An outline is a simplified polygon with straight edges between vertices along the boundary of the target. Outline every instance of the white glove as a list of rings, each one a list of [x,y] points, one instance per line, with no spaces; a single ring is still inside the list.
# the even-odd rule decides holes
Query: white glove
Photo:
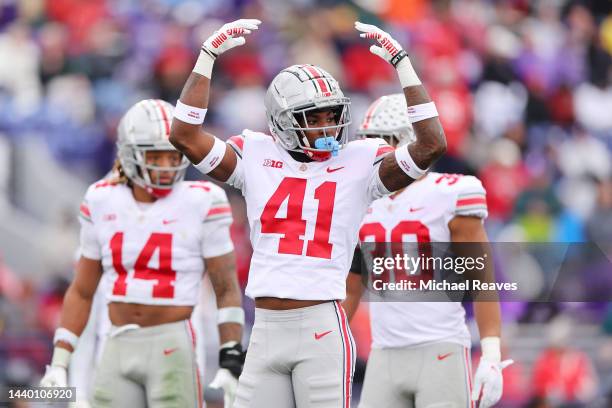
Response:
[[[217,372],[213,380],[209,385],[211,388],[216,389],[222,388],[224,392],[224,408],[231,408],[233,404],[235,398],[238,385],[238,381],[231,373],[228,369],[220,368]]]
[[[41,380],[40,385],[42,387],[67,387],[67,370],[65,367],[54,365],[47,365],[45,374]]]
[[[481,357],[478,368],[474,377],[474,386],[472,391],[471,400],[477,402],[480,398],[479,408],[486,408],[491,407],[498,402],[501,398],[503,390],[503,381],[502,370],[512,364],[513,360],[507,360],[499,362],[490,361]]]
[[[422,84],[411,64],[406,52],[399,43],[386,32],[376,26],[359,22],[355,22],[355,28],[362,32],[359,37],[376,40],[381,46],[372,45],[369,51],[378,56],[391,64],[397,71],[402,88],[416,86]]]
[[[232,48],[245,44],[246,40],[244,37],[245,34],[250,34],[253,30],[257,30],[262,21],[255,19],[241,19],[226,24],[212,34],[203,44],[203,49],[210,52],[215,59],[219,55],[227,51]]]
[[[359,31],[361,31],[360,37],[375,40],[382,46],[372,45],[370,48],[370,52],[382,58],[396,67],[399,62],[406,54],[401,45],[386,32],[374,25],[366,24],[359,22],[355,22],[355,28]]]

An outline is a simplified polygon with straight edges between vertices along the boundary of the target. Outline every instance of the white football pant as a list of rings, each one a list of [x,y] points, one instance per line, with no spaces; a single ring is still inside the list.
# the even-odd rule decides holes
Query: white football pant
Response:
[[[354,343],[345,313],[338,301],[331,301],[319,305],[283,311],[255,309],[255,320],[247,353],[244,370],[240,378],[234,408],[268,408],[273,407],[292,408],[349,408],[351,395],[355,358]]]

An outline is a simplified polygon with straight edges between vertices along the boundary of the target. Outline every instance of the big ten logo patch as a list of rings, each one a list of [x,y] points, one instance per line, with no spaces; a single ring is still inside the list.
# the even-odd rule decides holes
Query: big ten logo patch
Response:
[[[283,162],[270,159],[265,159],[263,163],[263,166],[265,167],[280,168],[278,169],[283,168]]]

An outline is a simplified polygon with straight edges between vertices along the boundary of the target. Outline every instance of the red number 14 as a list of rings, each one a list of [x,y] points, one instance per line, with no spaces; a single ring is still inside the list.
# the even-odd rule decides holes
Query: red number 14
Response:
[[[278,252],[284,254],[302,255],[304,242],[300,237],[304,235],[306,230],[306,220],[302,219],[302,213],[307,181],[306,179],[288,177],[283,180],[266,204],[261,216],[261,232],[283,234],[279,241]],[[325,181],[315,189],[314,196],[319,203],[316,219],[314,237],[307,242],[306,256],[329,259],[331,258],[332,246],[329,239],[336,189],[336,182]],[[277,218],[276,214],[284,201],[287,201],[287,218]]]
[[[172,234],[166,233],[152,233],[138,257],[134,265],[134,278],[149,280],[156,280],[157,282],[153,287],[152,296],[155,298],[174,298],[174,288],[173,284],[176,278],[176,272],[171,268],[172,252]],[[127,291],[127,284],[126,280],[128,273],[123,264],[123,232],[117,232],[112,237],[110,243],[110,247],[112,255],[113,266],[118,276],[114,284],[113,291],[113,295],[125,296]],[[156,249],[159,251],[159,267],[155,268],[149,267],[149,263]]]

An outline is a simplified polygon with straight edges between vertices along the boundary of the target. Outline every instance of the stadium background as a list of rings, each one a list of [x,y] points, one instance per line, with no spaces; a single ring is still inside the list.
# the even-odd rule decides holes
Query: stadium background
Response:
[[[50,356],[52,333],[57,324],[62,296],[71,277],[74,252],[78,241],[77,207],[88,184],[105,175],[114,160],[115,127],[124,110],[142,98],[158,97],[174,103],[193,65],[201,42],[224,22],[243,17],[260,18],[264,23],[247,45],[220,58],[213,74],[211,103],[205,126],[224,139],[246,128],[266,131],[263,98],[268,81],[283,67],[296,63],[319,64],[335,76],[352,99],[353,131],[369,103],[378,96],[400,90],[395,74],[386,63],[368,52],[368,44],[352,29],[355,19],[384,26],[406,49],[438,107],[448,140],[448,153],[437,166],[439,171],[477,174],[487,189],[490,215],[486,225],[492,241],[612,243],[612,194],[611,171],[612,127],[612,18],[610,1],[376,0],[202,0],[2,0],[0,12],[0,384],[36,384]],[[501,406],[612,406],[612,303],[504,303],[504,350],[517,362],[505,372],[505,391]],[[229,189],[235,220],[232,231],[236,247],[241,285],[246,283],[250,249],[243,200]],[[207,335],[207,380],[214,372],[217,342],[213,309],[204,313],[211,331]],[[368,327],[365,307],[353,325],[361,361],[368,356]],[[209,393],[210,407],[219,402],[219,393]],[[536,263],[529,273],[546,274]],[[246,300],[247,315],[252,320],[252,303]],[[358,401],[360,374],[358,369],[355,393]]]

